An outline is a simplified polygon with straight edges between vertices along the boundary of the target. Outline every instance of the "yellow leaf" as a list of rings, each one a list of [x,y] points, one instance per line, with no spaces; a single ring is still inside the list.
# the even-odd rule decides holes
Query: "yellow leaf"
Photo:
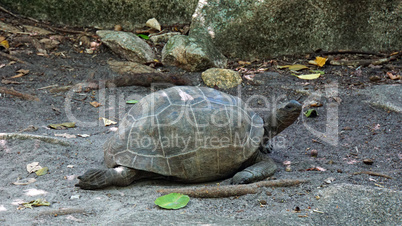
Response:
[[[2,46],[6,49],[9,49],[9,44],[7,40],[3,40],[0,42],[0,46]]]
[[[290,70],[298,71],[304,69],[308,69],[308,67],[304,65],[298,64],[294,64],[296,65],[292,65],[288,67]]]
[[[288,68],[293,65],[286,65],[282,66],[278,65],[277,68],[280,69]]]
[[[316,79],[319,77],[320,77],[320,73],[316,73],[318,74],[310,74],[297,76],[298,78],[303,79],[309,80]]]
[[[327,58],[321,57],[316,57],[316,59],[308,62],[310,63],[308,64],[312,64],[317,66],[322,67],[324,66],[327,60]]]
[[[281,69],[288,68],[291,70],[296,71],[304,69],[308,69],[308,67],[304,65],[298,64],[294,64],[296,65],[289,65],[279,66],[278,64],[277,68]]]
[[[113,124],[117,124],[118,123],[113,121],[102,117],[103,118],[99,118],[102,119],[105,126],[108,126]]]

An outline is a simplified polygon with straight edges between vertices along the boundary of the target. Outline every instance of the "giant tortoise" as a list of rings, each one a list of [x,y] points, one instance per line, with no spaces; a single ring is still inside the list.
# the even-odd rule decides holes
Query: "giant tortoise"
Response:
[[[233,176],[232,183],[237,184],[249,183],[263,179],[273,174],[276,169],[276,165],[263,150],[268,135],[276,135],[295,121],[301,112],[301,104],[294,100],[279,106],[272,110],[270,114],[260,117],[239,98],[216,90],[211,88],[201,87],[182,86],[165,89],[146,96],[133,106],[125,116],[120,124],[119,129],[104,145],[104,161],[109,169],[91,169],[78,178],[79,182],[76,186],[85,189],[97,189],[113,185],[120,186],[126,186],[141,178],[153,178],[160,177],[190,183],[212,181]]]

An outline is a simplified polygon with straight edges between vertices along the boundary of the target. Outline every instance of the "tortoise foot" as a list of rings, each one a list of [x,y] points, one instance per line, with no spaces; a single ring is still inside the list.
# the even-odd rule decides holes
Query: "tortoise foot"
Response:
[[[78,184],[74,185],[77,187],[88,190],[97,189],[109,186],[111,184],[108,184],[106,179],[106,174],[107,170],[97,169],[90,169],[81,176],[77,177],[79,180]]]

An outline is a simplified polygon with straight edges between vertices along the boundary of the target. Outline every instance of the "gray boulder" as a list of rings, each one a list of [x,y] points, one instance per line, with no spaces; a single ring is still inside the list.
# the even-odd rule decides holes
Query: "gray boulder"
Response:
[[[248,1],[208,1],[208,4],[204,4],[200,1],[194,14],[191,29],[207,28],[216,47],[227,56],[244,58],[264,58],[278,55],[311,52],[318,49],[329,51],[344,50],[377,51],[397,50],[402,48],[402,29],[401,4],[399,0],[338,1],[326,0],[320,1],[290,0],[269,0],[263,1],[252,0]]]
[[[188,71],[199,71],[214,67],[222,68],[226,67],[227,63],[227,58],[218,51],[213,44],[211,39],[207,33],[207,32],[202,29],[196,29],[191,32],[189,36],[180,35],[172,36],[164,47],[162,51],[162,61],[165,65],[176,66]]]
[[[124,32],[120,31],[104,30],[98,30],[97,33],[101,38],[102,42],[106,44],[112,51],[121,57],[127,60],[140,63],[144,63],[153,61],[155,59],[155,55],[153,51],[149,45],[143,40],[132,33]]]

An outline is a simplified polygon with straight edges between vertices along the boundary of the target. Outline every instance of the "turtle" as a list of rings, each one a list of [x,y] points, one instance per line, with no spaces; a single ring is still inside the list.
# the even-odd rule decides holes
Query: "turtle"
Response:
[[[192,86],[175,86],[149,94],[144,97],[127,112],[120,123],[118,131],[104,143],[104,160],[108,169],[91,169],[78,177],[79,181],[76,185],[82,189],[97,189],[109,186],[127,186],[140,179],[161,177],[186,183],[198,183],[230,178],[232,184],[245,184],[261,180],[273,175],[277,168],[273,160],[269,157],[265,147],[269,135],[276,135],[293,123],[300,114],[302,106],[298,101],[292,100],[276,107],[269,114],[262,118],[238,97],[230,95],[212,88]]]

